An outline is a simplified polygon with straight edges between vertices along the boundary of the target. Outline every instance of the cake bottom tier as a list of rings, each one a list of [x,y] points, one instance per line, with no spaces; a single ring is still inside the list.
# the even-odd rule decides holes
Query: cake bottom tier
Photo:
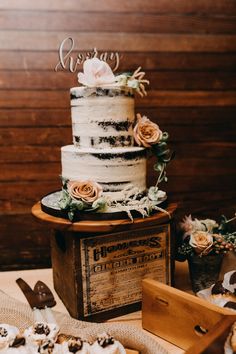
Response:
[[[111,201],[120,201],[124,200],[127,193],[144,193],[146,189],[146,152],[144,148],[135,147],[125,148],[112,148],[101,151],[96,149],[79,149],[72,145],[68,145],[61,148],[62,177],[71,181],[77,181],[92,180],[98,183],[102,186],[104,196],[108,196]]]

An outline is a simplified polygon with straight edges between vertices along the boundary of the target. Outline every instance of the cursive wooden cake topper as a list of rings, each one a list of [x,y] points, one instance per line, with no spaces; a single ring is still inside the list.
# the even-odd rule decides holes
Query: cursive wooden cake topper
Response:
[[[105,52],[99,53],[95,47],[92,51],[91,51],[84,54],[80,53],[77,54],[76,58],[73,57],[72,54],[74,47],[74,42],[73,38],[69,37],[66,37],[61,43],[59,49],[59,61],[55,67],[55,71],[58,71],[59,67],[63,70],[68,70],[73,73],[76,72],[78,66],[84,62],[87,59],[95,58],[96,57],[103,61],[108,62],[114,72],[115,71],[117,70],[119,66],[119,53],[117,52],[109,52],[111,53]],[[69,44],[69,49],[65,51],[65,46],[68,42]]]

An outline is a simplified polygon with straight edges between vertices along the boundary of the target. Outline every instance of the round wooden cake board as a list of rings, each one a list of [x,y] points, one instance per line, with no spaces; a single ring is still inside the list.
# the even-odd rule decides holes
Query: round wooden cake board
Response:
[[[73,222],[84,220],[88,221],[105,220],[130,219],[127,212],[120,210],[116,208],[111,208],[110,211],[102,212],[97,212],[92,209],[84,211],[76,211],[73,218]],[[62,191],[57,191],[48,194],[41,199],[41,207],[44,212],[51,215],[56,217],[68,219],[68,211],[64,210],[59,207],[59,202],[62,196]],[[158,207],[165,208],[167,204],[167,197],[159,201],[156,205]],[[141,213],[136,210],[130,210],[130,214],[131,214],[133,218],[141,217]],[[157,211],[153,211],[154,214]]]
[[[157,212],[149,217],[143,218],[144,217],[136,218],[132,221],[129,219],[103,220],[82,220],[74,222],[64,218],[50,215],[44,212],[41,207],[41,202],[37,202],[32,208],[32,213],[35,217],[43,222],[49,223],[55,229],[62,229],[75,232],[85,232],[96,233],[120,231],[124,230],[137,229],[141,226],[143,227],[148,226],[153,226],[156,224],[164,223],[170,221],[177,207],[177,203],[172,203],[168,204],[165,208],[166,212]]]

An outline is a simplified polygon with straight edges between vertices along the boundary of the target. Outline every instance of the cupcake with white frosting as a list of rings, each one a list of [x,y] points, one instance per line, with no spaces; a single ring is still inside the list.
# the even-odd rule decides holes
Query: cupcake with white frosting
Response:
[[[114,339],[113,337],[106,333],[102,333],[102,334],[98,336],[96,341],[92,344],[90,353],[93,354],[124,354],[126,353],[125,349],[120,342]]]
[[[212,303],[218,306],[222,307],[236,311],[236,270],[234,270],[224,274],[223,280],[218,281],[209,288],[202,290],[197,293],[197,296],[211,302]]]
[[[91,353],[90,348],[90,346],[88,342],[84,341],[80,338],[78,337],[74,337],[76,338],[71,338],[67,341],[61,344],[63,348],[64,351],[62,352],[65,354],[69,354],[73,353],[78,354],[89,354]]]
[[[0,324],[0,351],[7,349],[8,347],[12,345],[15,339],[19,334],[19,330],[17,327],[6,324]]]
[[[28,328],[24,331],[24,336],[26,340],[27,344],[34,344],[39,346],[42,345],[45,340],[50,340],[54,342],[57,340],[58,333],[59,331],[59,327],[54,323],[36,322],[34,325]]]

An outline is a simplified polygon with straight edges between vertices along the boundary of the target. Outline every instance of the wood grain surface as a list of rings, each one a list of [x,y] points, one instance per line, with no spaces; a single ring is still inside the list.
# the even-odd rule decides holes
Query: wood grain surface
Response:
[[[60,147],[72,142],[69,93],[70,87],[77,85],[76,75],[68,72],[53,72],[58,60],[58,47],[64,38],[70,36],[75,40],[74,57],[79,52],[85,53],[95,47],[99,50],[119,51],[121,58],[119,71],[133,70],[141,65],[149,80],[148,96],[143,99],[136,97],[136,111],[146,115],[170,133],[170,146],[176,153],[176,158],[169,166],[167,171],[169,182],[161,187],[167,191],[170,201],[178,203],[177,222],[187,213],[194,216],[215,218],[222,214],[230,217],[236,210],[235,177],[236,173],[235,142],[236,120],[236,4],[235,0],[191,0],[173,1],[109,0],[50,0],[35,1],[29,0],[1,0],[0,5],[0,165],[1,170],[0,177],[0,270],[50,266],[49,231],[47,226],[37,222],[31,215],[31,207],[47,193],[60,189]],[[154,183],[155,175],[150,160],[148,171],[148,185]]]
[[[206,333],[209,332],[208,337],[214,336],[216,328],[216,324],[220,325],[226,318],[230,319],[231,325],[236,319],[233,310],[222,308],[190,294],[166,285],[151,279],[143,279],[143,285],[142,321],[143,328],[186,350],[188,354],[203,353],[201,342],[207,342],[199,329]],[[189,348],[193,346],[200,351],[191,351]],[[221,347],[221,351],[213,352],[219,354],[223,352]],[[170,323],[173,323],[171,332],[170,329]],[[209,353],[214,353],[209,351]]]

